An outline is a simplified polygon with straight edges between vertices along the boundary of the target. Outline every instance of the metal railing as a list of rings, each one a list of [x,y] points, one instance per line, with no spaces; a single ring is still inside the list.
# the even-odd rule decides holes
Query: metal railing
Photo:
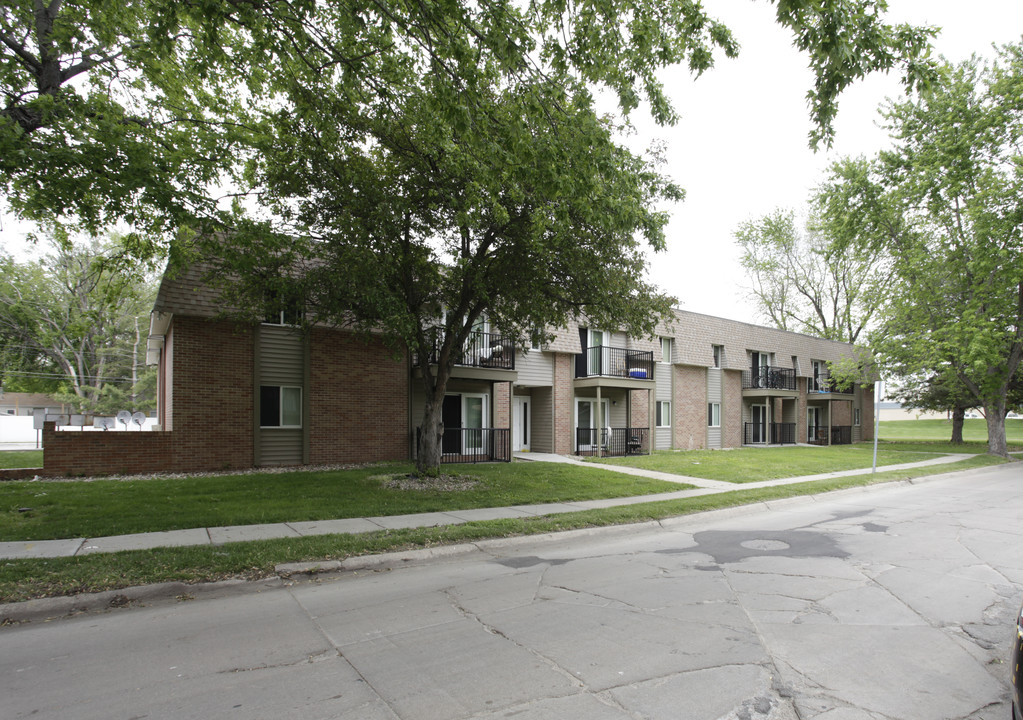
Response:
[[[742,389],[768,389],[796,391],[796,379],[795,370],[790,368],[771,366],[763,366],[742,372]]]
[[[852,426],[810,426],[808,429],[808,444],[825,446],[828,445],[841,445],[852,444]]]
[[[764,444],[796,444],[796,423],[744,423],[743,445]]]
[[[462,346],[453,352],[453,361],[455,365],[510,370],[515,370],[515,343],[507,336],[497,333],[473,331]],[[443,328],[433,328],[431,331],[433,336],[429,361],[432,365],[437,363],[443,335]]]
[[[506,428],[443,428],[441,463],[511,462],[512,457],[511,446],[511,430]],[[416,428],[416,452],[418,452],[422,428]]]
[[[611,347],[602,345],[589,347],[582,353],[576,355],[576,378],[596,376],[652,380],[654,369],[653,352]]]
[[[847,394],[853,394],[852,384],[840,386],[829,374],[823,373],[808,379],[808,393],[824,393]]]
[[[576,428],[575,454],[591,456],[598,454],[609,457],[617,457],[650,453],[649,442],[650,438],[649,429],[645,428]]]

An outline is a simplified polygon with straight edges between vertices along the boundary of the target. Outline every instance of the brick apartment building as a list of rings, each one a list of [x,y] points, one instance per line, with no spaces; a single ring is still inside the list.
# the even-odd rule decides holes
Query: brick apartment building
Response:
[[[679,310],[673,320],[660,326],[656,338],[633,338],[613,329],[573,324],[558,331],[550,344],[521,352],[498,331],[481,323],[461,353],[449,383],[443,409],[445,461],[506,460],[519,451],[617,455],[666,449],[730,448],[751,445],[801,443],[832,444],[872,439],[872,387],[837,388],[828,378],[828,363],[855,355],[851,345]],[[147,359],[159,368],[158,425],[149,433],[73,433],[44,430],[45,470],[48,474],[234,469],[256,466],[407,460],[414,455],[417,429],[423,415],[424,395],[412,363],[396,356],[378,340],[366,341],[344,331],[315,327],[304,333],[278,319],[249,327],[220,318],[221,304],[194,269],[163,280],[152,315]]]

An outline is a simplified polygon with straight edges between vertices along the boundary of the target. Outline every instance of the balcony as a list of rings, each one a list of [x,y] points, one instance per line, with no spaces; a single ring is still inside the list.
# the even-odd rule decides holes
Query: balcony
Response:
[[[744,423],[743,445],[769,444],[775,445],[796,443],[796,423]]]
[[[654,361],[653,352],[603,346],[588,347],[583,353],[576,355],[576,378],[603,377],[621,378],[631,380],[653,380]]]
[[[845,445],[852,444],[852,426],[845,426],[812,426],[808,428],[808,444],[824,446],[831,445]]]
[[[473,331],[460,349],[454,350],[453,365],[465,367],[505,370],[515,370],[514,342],[507,336],[497,333]],[[433,344],[429,360],[430,364],[437,364],[443,332],[443,328],[432,328]]]
[[[575,455],[596,456],[615,457],[646,454],[650,453],[648,428],[576,428]],[[598,435],[600,444],[598,448]]]
[[[796,379],[795,370],[790,368],[771,366],[761,366],[742,372],[742,390],[778,390],[792,392],[796,391]]]
[[[808,379],[808,393],[821,394],[853,394],[852,385],[839,386],[836,380],[826,373],[822,373],[814,377]]]
[[[511,430],[506,428],[443,428],[441,463],[511,462],[512,457],[511,446]],[[416,428],[416,448],[419,447],[421,428]]]

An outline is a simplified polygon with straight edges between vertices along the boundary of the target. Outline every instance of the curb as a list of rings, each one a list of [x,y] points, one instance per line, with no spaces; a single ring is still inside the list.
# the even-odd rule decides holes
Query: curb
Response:
[[[1004,465],[985,467],[892,481],[717,509],[638,523],[585,528],[539,534],[487,539],[474,542],[352,557],[338,560],[278,564],[274,569],[275,575],[259,580],[235,579],[202,583],[167,582],[71,596],[36,599],[0,605],[0,627],[38,621],[48,622],[87,613],[106,612],[134,606],[217,598],[286,587],[299,582],[338,577],[346,573],[383,572],[437,560],[456,559],[472,554],[499,555],[502,550],[511,550],[520,545],[551,541],[601,536],[626,535],[639,531],[657,529],[677,531],[693,524],[744,516],[763,510],[774,510],[793,505],[814,503],[827,499],[950,479],[965,472],[985,473],[1003,470]]]

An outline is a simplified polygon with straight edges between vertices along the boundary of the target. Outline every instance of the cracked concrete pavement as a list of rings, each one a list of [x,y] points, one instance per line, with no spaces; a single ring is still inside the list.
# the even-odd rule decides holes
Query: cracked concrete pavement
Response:
[[[157,601],[59,620],[0,628],[0,693],[3,718],[332,718],[370,720],[495,720],[499,718],[614,720],[677,718],[701,720],[1005,720],[1009,715],[1007,655],[1023,579],[1023,467],[1010,465],[907,485],[883,487],[634,526],[483,542],[464,552],[418,562],[406,555],[369,569],[181,602]]]

